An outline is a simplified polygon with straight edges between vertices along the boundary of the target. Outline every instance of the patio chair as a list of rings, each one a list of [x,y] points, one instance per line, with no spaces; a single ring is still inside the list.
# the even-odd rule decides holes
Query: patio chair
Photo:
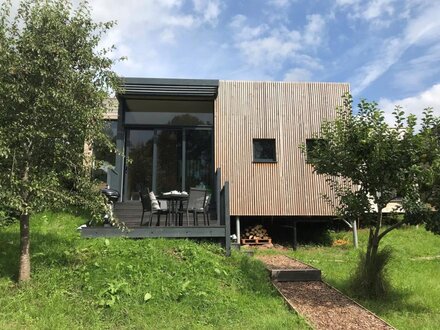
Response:
[[[194,226],[198,225],[198,221],[197,214],[198,212],[203,213],[204,208],[206,199],[206,190],[204,189],[190,188],[189,197],[188,196],[188,201],[185,208],[181,211],[186,213],[187,223],[189,227],[189,213],[192,212],[194,216]]]
[[[150,212],[149,226],[153,225],[152,224],[153,215],[156,214],[157,218],[156,226],[160,226],[160,215],[166,215],[165,225],[168,225],[168,221],[169,211],[166,201],[160,201],[160,205],[154,193],[155,192],[150,192],[148,188],[147,189],[148,197],[140,191],[139,194],[142,204],[143,211],[142,209],[141,226],[143,222],[145,212]]]

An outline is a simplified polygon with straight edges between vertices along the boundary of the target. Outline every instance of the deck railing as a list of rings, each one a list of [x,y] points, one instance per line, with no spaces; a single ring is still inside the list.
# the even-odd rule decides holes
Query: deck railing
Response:
[[[226,181],[220,193],[220,221],[224,222],[220,225],[224,225],[225,229],[225,243],[226,255],[228,256],[230,255],[231,245],[230,221],[229,204],[229,183],[230,182]]]

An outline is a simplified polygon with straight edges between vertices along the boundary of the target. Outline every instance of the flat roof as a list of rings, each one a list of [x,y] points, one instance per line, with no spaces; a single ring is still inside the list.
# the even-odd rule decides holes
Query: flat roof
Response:
[[[219,84],[219,80],[197,79],[184,79],[162,78],[147,78],[123,77],[121,85],[122,91],[118,96],[125,97],[129,96],[150,97],[174,97],[191,98],[214,99],[216,98]]]

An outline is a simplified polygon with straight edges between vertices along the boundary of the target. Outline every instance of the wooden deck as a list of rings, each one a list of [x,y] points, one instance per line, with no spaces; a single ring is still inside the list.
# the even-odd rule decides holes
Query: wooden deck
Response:
[[[114,210],[115,215],[120,222],[124,222],[126,226],[130,228],[134,228],[143,227],[149,225],[150,216],[150,212],[145,212],[142,226],[140,225],[142,214],[142,206],[140,201],[128,201],[130,202],[116,203]],[[194,219],[192,214],[189,215],[189,224],[185,214],[182,218],[183,226],[190,227],[194,227]],[[220,225],[216,218],[215,211],[210,213],[210,225]],[[197,219],[198,227],[204,227],[203,214],[199,213]],[[159,227],[164,227],[166,226],[165,222],[166,216],[161,214],[160,218]],[[170,214],[169,219],[169,226],[176,226],[175,217],[173,220]],[[152,226],[156,226],[158,218],[156,214],[153,214]]]
[[[175,221],[169,215],[169,221],[170,225],[165,224],[166,217],[164,215],[160,216],[160,222],[157,223],[158,218],[156,214],[153,215],[152,226],[149,226],[150,213],[145,211],[143,223],[141,226],[142,206],[140,201],[128,201],[130,202],[118,203],[115,206],[115,215],[120,222],[124,224],[127,230],[123,230],[112,227],[89,227],[81,229],[81,234],[83,238],[102,237],[125,237],[136,238],[159,237],[182,238],[186,237],[190,238],[201,237],[199,238],[210,237],[225,237],[226,233],[225,225],[220,225],[213,214],[210,215],[210,225],[204,225],[203,214],[197,214],[198,225],[194,227],[194,219],[192,214],[190,214],[189,225],[186,216],[182,217],[183,225],[181,226],[176,225]]]
[[[226,234],[226,230],[225,226],[186,227],[175,227],[167,226],[169,227],[141,226],[143,227],[129,228],[126,231],[112,227],[89,227],[81,229],[81,236],[84,238],[109,237],[147,238],[156,238],[160,237],[175,238],[207,238],[220,237],[224,238]]]
[[[229,200],[229,183],[226,182],[221,190],[219,183],[217,186],[218,189],[216,197],[216,210],[210,213],[210,225],[203,225],[203,215],[199,215],[198,220],[199,225],[195,226],[193,220],[188,224],[185,215],[183,221],[183,226],[178,226],[171,221],[172,226],[165,226],[165,216],[161,216],[160,222],[156,227],[157,219],[155,214],[153,218],[152,226],[147,225],[149,222],[150,213],[145,213],[143,225],[140,225],[142,213],[141,201],[133,201],[122,203],[116,203],[115,208],[115,214],[121,222],[125,224],[127,231],[112,227],[86,227],[81,229],[81,237],[86,238],[110,237],[145,238],[155,238],[159,237],[170,238],[223,238],[226,255],[230,256],[231,250]],[[220,168],[216,172],[217,181],[220,181]]]

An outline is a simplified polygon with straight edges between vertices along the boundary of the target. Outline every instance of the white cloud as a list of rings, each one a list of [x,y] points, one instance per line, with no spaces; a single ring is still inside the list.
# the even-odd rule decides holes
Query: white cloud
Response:
[[[179,0],[151,0],[147,1],[129,0],[124,0],[124,5],[118,0],[95,0],[90,2],[93,10],[92,15],[96,20],[101,21],[116,20],[120,29],[123,29],[130,33],[135,34],[139,32],[141,26],[143,31],[156,31],[165,28],[191,28],[197,25],[200,18],[191,13],[187,14],[182,11],[183,1]]]
[[[428,89],[414,96],[396,100],[391,100],[386,98],[379,100],[379,106],[385,113],[385,117],[390,124],[395,122],[392,113],[394,110],[396,105],[402,106],[404,111],[408,114],[411,113],[417,116],[417,118],[421,118],[424,108],[432,107],[436,116],[440,116],[440,84],[435,84]]]
[[[240,41],[238,46],[249,63],[256,66],[264,63],[277,66],[281,65],[283,61],[290,57],[298,50],[302,47],[300,42],[301,38],[300,34],[296,31],[289,31],[285,29],[276,29],[271,31],[269,35],[262,37],[249,40]]]
[[[218,0],[193,0],[195,11],[203,16],[203,21],[208,23],[214,26],[216,25],[218,21],[218,17],[220,14],[223,6],[221,2]]]
[[[273,70],[279,69],[287,60],[294,61],[314,48],[321,44],[325,26],[325,20],[319,15],[311,15],[307,17],[307,24],[303,27],[303,31],[293,29],[289,29],[283,25],[279,25],[271,26],[267,24],[262,24],[254,26],[250,25],[246,17],[242,15],[238,15],[232,18],[230,25],[234,33],[235,47],[239,49],[247,64],[255,67],[263,65]]]
[[[188,38],[188,33],[196,34],[198,30],[205,30],[214,28],[224,7],[222,0],[124,0],[122,4],[121,0],[91,0],[92,16],[96,21],[103,21],[116,20],[118,24],[104,37],[102,45],[106,46],[114,44],[119,49],[114,53],[115,57],[125,56],[129,58],[114,68],[125,75],[168,76],[175,76],[179,74],[179,58],[170,61],[169,57],[176,53],[176,47],[181,44],[183,38]]]
[[[395,64],[410,45],[411,44],[404,43],[400,38],[392,38],[384,41],[381,47],[378,47],[377,56],[369,63],[360,68],[353,80],[353,87],[352,91],[353,95],[357,95],[361,92],[388,70],[394,64]]]
[[[357,16],[366,20],[372,20],[382,16],[392,16],[394,13],[394,8],[392,3],[396,0],[373,0],[368,3],[361,14],[361,15]]]
[[[234,37],[239,40],[250,40],[258,37],[267,31],[270,28],[266,24],[262,24],[257,26],[252,27],[247,24],[247,18],[243,15],[235,15],[232,19],[229,25],[233,29],[235,33]]]
[[[386,39],[377,46],[377,55],[368,63],[359,69],[352,80],[353,94],[357,95],[386,72],[395,64],[410,47],[414,47],[440,41],[440,20],[437,19],[440,15],[440,4],[436,3],[427,7],[417,16],[409,20],[400,36]]]
[[[426,0],[337,0],[333,6],[332,15],[336,16],[337,12],[343,12],[346,16],[344,17],[350,20],[351,24],[366,23],[370,30],[375,31],[372,33],[381,33],[395,22],[398,20],[404,20],[409,17],[409,8],[414,6],[416,2],[423,1]]]
[[[382,20],[386,18],[392,18],[395,11],[394,4],[397,0],[369,0],[365,1],[355,0],[337,0],[335,4],[337,8],[348,11],[348,17],[354,20],[360,20],[369,21],[375,25],[382,25],[386,23]]]
[[[405,92],[418,91],[424,88],[428,82],[438,77],[440,73],[440,66],[438,65],[440,62],[440,44],[436,44],[426,49],[423,54],[406,62],[400,63],[397,71],[393,77],[393,85]]]
[[[359,0],[336,0],[336,4],[339,6],[348,6],[352,5],[357,4],[361,1]]]
[[[324,31],[325,25],[325,21],[322,16],[317,14],[315,14],[307,16],[307,24],[304,31],[303,37],[305,42],[309,45],[320,45]]]
[[[297,1],[295,0],[269,0],[269,4],[276,7],[280,8],[284,8],[288,7],[291,3]]]
[[[284,77],[284,81],[311,81],[312,79],[312,72],[306,69],[302,68],[295,68],[290,70],[286,73]]]

